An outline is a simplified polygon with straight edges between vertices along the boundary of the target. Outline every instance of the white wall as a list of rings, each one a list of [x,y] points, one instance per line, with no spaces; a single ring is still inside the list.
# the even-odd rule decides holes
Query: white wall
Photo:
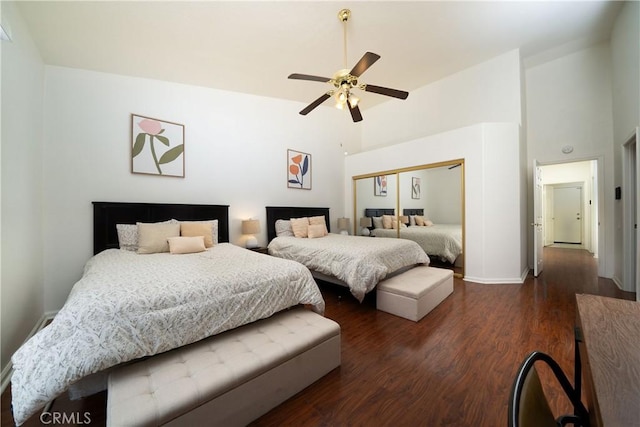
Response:
[[[613,108],[613,133],[615,173],[613,187],[623,185],[622,170],[621,147],[630,137],[636,127],[640,126],[640,1],[631,1],[624,4],[615,22],[611,37],[612,86]],[[615,201],[615,263],[614,280],[622,286],[626,291],[635,291],[635,283],[624,283],[623,264],[623,258],[622,201]]]
[[[520,66],[519,50],[514,50],[488,61],[469,68],[411,92],[406,101],[391,100],[363,112],[366,117],[362,128],[362,149],[365,150],[407,141],[483,122],[498,122],[521,123]]]
[[[6,367],[13,352],[17,349],[44,314],[43,302],[42,231],[42,134],[43,64],[20,15],[13,2],[2,2],[2,24],[11,32],[12,42],[1,41],[2,72],[1,79],[2,88],[1,171],[1,342],[1,368]]]
[[[352,186],[349,177],[375,172],[459,159],[464,159],[465,191],[465,279],[482,283],[521,283],[529,267],[521,261],[522,243],[519,238],[521,228],[520,199],[525,196],[520,194],[519,148],[519,125],[511,123],[490,123],[471,126],[394,145],[347,156],[345,160],[345,206],[352,206],[353,201]]]
[[[405,208],[424,208],[425,217],[436,223],[445,224],[461,224],[462,220],[461,179],[461,168],[438,167],[429,169],[400,173],[400,179],[401,197],[400,201],[401,211]],[[411,198],[412,177],[421,178],[421,195],[419,200]]]
[[[92,201],[128,201],[230,204],[230,237],[232,243],[241,244],[240,221],[250,217],[261,219],[262,231],[257,237],[261,246],[266,244],[265,205],[330,206],[334,228],[336,219],[343,215],[343,145],[351,145],[358,136],[348,117],[333,109],[319,109],[306,118],[297,114],[301,107],[298,103],[165,82],[46,66],[44,142],[45,209],[44,216],[44,237],[45,309],[50,310],[61,308],[74,282],[81,276],[83,265],[92,254]],[[185,124],[185,178],[133,175],[130,171],[130,117],[133,113]],[[286,185],[287,147],[312,154],[312,190],[288,189]]]
[[[529,208],[528,223],[533,222],[532,164],[535,159],[542,164],[566,163],[581,160],[598,159],[598,179],[604,192],[598,196],[600,206],[599,275],[612,278],[614,261],[613,252],[614,245],[613,230],[614,180],[613,146],[612,142],[613,126],[611,95],[611,68],[609,44],[603,43],[528,69],[526,73],[527,108],[528,194]],[[573,153],[564,154],[561,148],[566,145],[574,146]],[[529,261],[532,266],[533,252],[529,250]]]

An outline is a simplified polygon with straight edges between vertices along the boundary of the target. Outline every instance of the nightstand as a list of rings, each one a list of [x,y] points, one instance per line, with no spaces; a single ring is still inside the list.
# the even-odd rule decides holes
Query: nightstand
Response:
[[[268,249],[265,247],[258,247],[254,248],[248,248],[248,249],[253,251],[256,252],[263,254],[267,254],[268,256]]]

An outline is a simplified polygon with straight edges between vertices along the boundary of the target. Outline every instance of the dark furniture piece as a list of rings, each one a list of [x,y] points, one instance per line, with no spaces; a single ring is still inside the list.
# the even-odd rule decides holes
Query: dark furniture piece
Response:
[[[229,232],[228,205],[175,204],[157,203],[100,202],[92,202],[94,211],[94,255],[104,250],[119,247],[116,224],[134,224],[138,222],[158,222],[173,219],[185,221],[218,220],[218,242],[229,242]]]
[[[413,215],[423,216],[424,214],[424,209],[422,208],[417,208],[413,209],[403,209],[403,215],[406,216],[415,216]]]
[[[268,254],[268,249],[265,247],[258,247],[254,248],[247,248],[250,250],[259,253],[264,254]]]
[[[519,369],[513,384],[509,402],[509,416],[508,423],[509,427],[547,427],[562,426],[570,424],[577,426],[589,426],[589,415],[579,396],[556,361],[550,356],[537,350],[526,357]],[[552,413],[545,395],[536,369],[534,365],[537,362],[544,362],[551,370],[574,407],[575,414],[563,415],[556,417]]]
[[[279,219],[288,220],[291,218],[297,218],[319,216],[324,216],[328,232],[330,232],[330,225],[329,208],[319,207],[281,207],[267,206],[266,209],[268,243],[276,237],[275,222]]]

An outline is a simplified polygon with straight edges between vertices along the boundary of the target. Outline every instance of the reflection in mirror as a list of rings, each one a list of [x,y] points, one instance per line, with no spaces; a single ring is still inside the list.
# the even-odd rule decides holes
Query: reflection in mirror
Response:
[[[425,165],[353,177],[354,181],[354,234],[381,237],[404,238],[416,241],[430,257],[433,266],[453,269],[457,276],[463,277],[464,273],[464,229],[464,163],[462,159],[430,165]],[[386,177],[386,191],[384,191],[384,183]]]
[[[385,174],[365,177],[355,180],[355,222],[359,225],[354,234],[376,237],[397,237],[397,228],[391,229],[392,225],[390,218],[386,218],[389,228],[390,235],[386,236],[375,235],[377,230],[382,228],[382,214],[394,215],[395,209],[397,202],[397,174]],[[377,212],[367,211],[374,208]],[[366,227],[361,225],[366,223]]]
[[[463,218],[462,189],[462,166],[448,165],[439,167],[415,170],[399,173],[399,213],[404,221],[400,229],[400,238],[410,239],[417,242],[430,257],[432,266],[450,268],[457,272],[462,274],[463,256],[462,222]]]

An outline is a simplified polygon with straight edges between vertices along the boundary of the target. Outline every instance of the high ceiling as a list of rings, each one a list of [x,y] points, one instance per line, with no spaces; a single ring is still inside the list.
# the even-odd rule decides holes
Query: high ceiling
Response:
[[[362,75],[361,82],[411,91],[443,77],[518,47],[526,65],[533,65],[607,39],[622,3],[611,1],[409,1],[334,2],[330,1],[227,1],[153,1],[139,2],[21,1],[19,7],[46,64],[163,80],[298,101],[306,105],[330,88],[324,83],[286,79],[293,72],[331,77],[337,70],[344,68],[343,27],[337,16],[340,9],[349,8],[353,14],[347,24],[348,69],[367,51],[378,53],[382,58]],[[362,109],[393,98],[369,93],[359,94]]]

